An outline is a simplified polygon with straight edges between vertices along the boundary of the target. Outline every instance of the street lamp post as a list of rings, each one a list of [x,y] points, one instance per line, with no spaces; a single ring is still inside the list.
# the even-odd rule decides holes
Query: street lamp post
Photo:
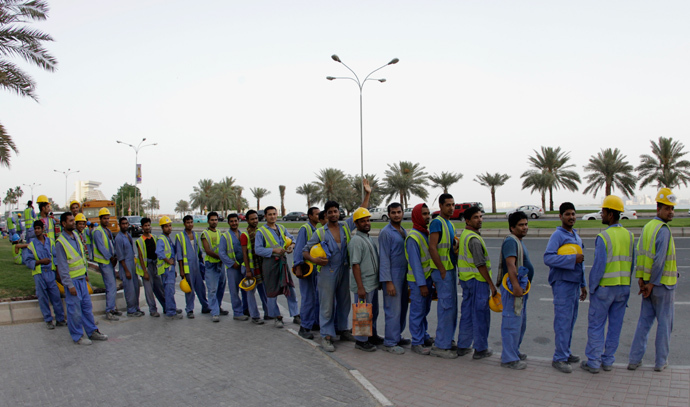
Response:
[[[23,184],[23,186],[29,187],[31,190],[31,199],[33,202],[34,197],[33,188],[37,186],[41,186],[41,184],[32,183],[31,185],[27,184]]]
[[[397,64],[400,60],[396,57],[386,64],[374,70],[367,75],[363,81],[361,81],[355,72],[351,68],[341,61],[341,60],[335,53],[331,57],[334,61],[339,63],[346,67],[355,77],[339,77],[327,76],[326,79],[331,81],[338,79],[348,79],[354,81],[357,85],[359,89],[360,124],[361,164],[361,191],[362,199],[364,199],[364,186],[363,182],[364,178],[363,161],[363,123],[362,92],[364,84],[369,80],[373,80],[382,83],[386,82],[386,79],[382,78],[380,79],[370,78],[371,75],[381,69],[389,65]]]
[[[144,137],[136,147],[134,145],[130,144],[117,140],[117,144],[123,144],[132,148],[135,152],[135,180],[134,184],[135,190],[135,203],[136,211],[138,216],[140,215],[139,210],[139,200],[137,197],[137,192],[138,188],[137,187],[138,179],[137,175],[138,165],[138,152],[142,149],[149,146],[156,146],[158,143],[154,143],[142,145],[146,140]]]
[[[73,173],[77,173],[81,171],[78,170],[74,171],[72,171],[68,168],[66,171],[62,171],[54,170],[54,172],[61,173],[66,176],[65,177],[65,201],[68,209],[69,209],[68,192],[67,194],[68,186],[68,176]]]

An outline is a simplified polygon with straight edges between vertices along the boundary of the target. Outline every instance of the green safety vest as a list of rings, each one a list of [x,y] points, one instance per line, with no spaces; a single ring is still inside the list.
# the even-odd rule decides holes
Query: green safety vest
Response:
[[[227,231],[222,234],[226,239],[226,251],[229,257],[235,260],[236,262],[236,256],[234,250],[234,244],[231,234],[230,236],[231,231]]]
[[[11,230],[16,229],[12,216],[9,216],[7,220],[7,226],[8,230]]]
[[[347,223],[343,222],[339,222],[339,224],[343,229],[345,233],[346,241],[346,243],[348,246],[351,239],[351,232]],[[316,230],[316,232],[319,238],[320,242],[324,241],[325,234],[325,230],[328,228],[322,226],[322,227]],[[317,266],[317,272],[321,272],[321,266]]]
[[[254,261],[253,247],[252,242],[248,233],[245,231],[246,232],[242,232],[242,235],[246,236],[247,242],[248,266],[246,262],[244,267],[248,267],[252,270],[256,269]]]
[[[270,248],[282,247],[277,241],[274,236],[272,232],[267,225],[262,225],[258,230],[264,237],[264,241],[265,247]],[[284,242],[286,238],[285,233],[285,228],[281,225],[275,225],[277,226],[282,239]]]
[[[408,234],[405,240],[405,256],[408,263],[407,282],[416,282],[409,259],[409,255],[407,249],[407,239],[411,239],[415,241],[419,248],[422,267],[425,278],[427,278],[431,275],[431,270],[433,267],[433,262],[429,253],[429,247],[427,239],[422,233],[415,229],[412,229]]]
[[[23,263],[22,258],[22,250],[24,249],[19,249],[18,252],[15,252],[15,249],[13,245],[12,249],[14,261],[15,264],[20,265]]]
[[[45,238],[48,238],[51,250],[51,254],[50,258],[51,262],[51,270],[55,270],[55,266],[53,262],[53,253],[54,244],[55,244],[53,240],[47,237]],[[36,249],[34,243],[33,239],[29,245],[29,248],[31,251],[36,261],[40,260],[37,254]],[[32,272],[32,276],[35,275],[40,274],[42,273],[41,266],[40,264],[36,264],[36,266]]]
[[[33,228],[34,217],[33,216],[33,209],[29,207],[27,207],[24,211],[24,221],[25,229],[29,230]]]
[[[202,239],[206,238],[210,248],[215,254],[218,254],[218,250],[220,242],[220,237],[221,233],[217,230],[215,232],[207,229],[202,232]],[[206,254],[203,260],[213,263],[217,263],[222,260],[211,257]]]
[[[435,219],[437,219],[441,222],[442,228],[441,238],[437,245],[437,250],[440,257],[442,263],[447,272],[455,269],[451,259],[450,255],[452,247],[454,242],[455,232],[454,226],[451,223],[451,229],[449,230],[447,223],[444,218],[439,217]],[[435,264],[433,267],[436,268]]]
[[[93,245],[94,257],[94,261],[103,264],[107,264],[110,262],[110,258],[106,259],[104,255],[100,252],[96,244]],[[110,246],[109,239],[107,234],[101,225],[100,225],[94,229],[94,233],[102,233],[104,243],[107,250],[110,250]],[[95,237],[94,240],[95,242]]]
[[[162,239],[164,242],[164,253],[165,255],[164,259],[158,258],[157,264],[158,274],[160,275],[164,274],[166,269],[172,266],[163,260],[171,258],[172,252],[170,243],[170,239],[163,234],[157,239],[157,241]]]
[[[187,255],[187,243],[186,243],[188,239],[185,231],[182,231],[175,236],[175,238],[179,242],[182,249],[183,265],[183,271],[185,274],[189,274],[189,265]],[[198,240],[195,232],[193,230],[193,236],[198,245]]]
[[[148,263],[148,257],[146,245],[143,236],[136,240],[136,244],[138,248],[141,252],[143,257],[144,263],[146,266]],[[144,276],[145,268],[142,268],[140,259],[137,254],[137,258],[135,262],[136,268],[136,273],[141,276]],[[150,235],[155,244],[157,241],[155,235]]]
[[[60,242],[64,249],[66,255],[69,271],[70,278],[74,279],[81,276],[85,275],[87,270],[87,261],[84,252],[84,248],[81,242],[78,238],[76,240],[79,247],[79,254],[67,240],[64,233],[58,237],[57,242]]]
[[[464,229],[460,237],[460,241],[458,259],[458,276],[461,281],[467,281],[473,279],[483,282],[487,282],[475,265],[471,251],[469,249],[469,243],[472,238],[477,238],[481,243],[486,261],[485,267],[487,267],[490,277],[491,275],[491,264],[487,249],[482,237],[477,233],[468,229]]]
[[[306,223],[301,226],[300,229],[305,229],[307,237],[306,240],[307,243],[311,238],[313,234],[313,232],[312,227],[310,223]]]
[[[665,222],[654,219],[645,225],[643,232],[642,239],[638,241],[638,253],[636,271],[636,278],[642,278],[644,281],[649,282],[655,255],[656,255],[656,236],[662,227],[669,228],[669,234],[671,229]],[[678,276],[675,243],[671,233],[668,246],[660,283],[669,286],[676,284]]]
[[[601,280],[599,286],[620,286],[625,285],[629,286],[631,281],[631,270],[633,262],[634,240],[634,234],[623,227],[610,227],[597,235],[604,241],[606,248],[606,266]]]

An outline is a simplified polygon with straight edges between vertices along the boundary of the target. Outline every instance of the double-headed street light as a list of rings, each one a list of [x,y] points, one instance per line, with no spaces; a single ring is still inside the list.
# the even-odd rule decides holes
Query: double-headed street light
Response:
[[[65,201],[68,209],[69,209],[68,192],[67,194],[68,186],[68,176],[73,173],[77,173],[81,171],[78,170],[74,171],[72,171],[68,168],[66,171],[62,171],[54,170],[54,172],[60,173],[64,175],[65,175]],[[32,190],[32,194],[33,196],[33,192]]]
[[[155,146],[159,143],[154,143],[142,145],[146,140],[144,137],[136,147],[134,145],[117,140],[116,143],[123,144],[132,148],[135,152],[135,180],[134,184],[135,190],[135,202],[136,214],[140,216],[139,209],[139,200],[137,197],[137,189],[138,191],[137,184],[139,183],[138,162],[138,152],[142,149],[149,146]]]
[[[365,83],[370,80],[382,83],[386,82],[386,79],[382,78],[380,79],[370,78],[371,75],[381,69],[389,65],[397,64],[400,60],[396,57],[386,64],[376,69],[368,74],[362,82],[355,72],[351,68],[341,61],[341,60],[335,53],[331,57],[334,61],[339,63],[346,67],[355,77],[339,77],[327,76],[326,79],[331,81],[338,79],[347,79],[352,80],[357,84],[360,94],[359,102],[360,100],[360,133],[361,155],[361,190],[362,200],[364,197],[364,187],[363,182],[364,178],[363,161],[363,127],[362,104],[362,91]]]
[[[31,183],[33,184],[23,184],[23,186],[29,187],[31,190],[31,199],[33,202],[34,197],[33,188],[37,186],[41,186],[41,184]]]

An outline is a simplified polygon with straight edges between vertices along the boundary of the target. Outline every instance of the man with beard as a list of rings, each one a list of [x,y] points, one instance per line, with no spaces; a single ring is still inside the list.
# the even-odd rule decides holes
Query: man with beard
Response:
[[[210,313],[206,293],[206,288],[201,273],[199,256],[201,252],[199,236],[193,231],[194,223],[192,215],[187,215],[183,218],[184,230],[176,235],[175,240],[175,246],[176,260],[178,261],[181,278],[186,279],[192,290],[190,293],[185,293],[185,300],[186,304],[185,309],[187,317],[191,319],[195,318],[194,311],[194,304],[195,292],[202,308],[202,313]]]
[[[242,247],[244,264],[243,268],[246,278],[253,278],[257,281],[254,288],[247,292],[247,299],[250,316],[254,324],[261,325],[265,323],[260,318],[255,295],[258,291],[262,304],[265,316],[264,319],[268,316],[268,308],[266,296],[261,273],[261,266],[262,258],[256,255],[254,250],[256,233],[258,224],[258,213],[254,210],[250,210],[245,214],[248,225],[246,231],[241,234],[240,242]]]

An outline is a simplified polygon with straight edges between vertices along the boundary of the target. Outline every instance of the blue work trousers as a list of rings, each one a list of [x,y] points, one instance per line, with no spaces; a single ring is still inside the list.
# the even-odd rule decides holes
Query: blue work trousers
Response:
[[[383,305],[385,320],[385,332],[384,345],[389,347],[396,346],[402,339],[402,333],[406,326],[408,306],[409,305],[408,284],[406,279],[406,275],[402,275],[402,279],[397,278],[393,282],[396,292],[395,296],[388,295],[387,286],[388,282],[382,282],[383,300]]]
[[[447,270],[445,279],[442,279],[440,271],[436,269],[432,269],[431,276],[435,286],[438,295],[437,312],[437,328],[435,342],[435,347],[446,350],[451,348],[458,320],[457,315],[458,308],[457,303],[457,273],[455,269]]]
[[[599,368],[603,365],[610,366],[615,362],[615,353],[619,344],[620,334],[630,293],[630,285],[622,286],[599,286],[590,297],[590,304],[588,317],[588,339],[585,351],[588,365],[593,368]],[[607,319],[608,321],[608,330],[605,335]]]
[[[165,272],[162,276],[161,275],[164,289],[165,301],[164,311],[167,316],[176,316],[175,286],[176,280],[176,273],[174,267],[168,267]]]
[[[341,265],[337,270],[322,270],[319,275],[317,284],[319,299],[319,317],[320,333],[322,337],[329,337],[334,338],[337,331],[348,330],[348,320],[352,302],[349,289],[349,282],[350,278],[349,267]]]
[[[78,294],[74,297],[66,287],[65,292],[65,300],[67,307],[67,312],[68,316],[67,321],[71,338],[76,342],[85,334],[90,337],[97,329],[92,312],[92,304],[85,277],[71,280]]]
[[[194,310],[195,293],[198,299],[203,312],[209,309],[208,301],[206,295],[206,287],[204,282],[204,278],[201,273],[199,267],[195,267],[190,264],[188,273],[184,274],[192,290],[190,293],[185,293],[185,300],[186,304],[185,311],[189,312]]]
[[[157,312],[156,299],[161,303],[161,308],[164,313],[165,309],[165,295],[161,277],[158,273],[157,266],[157,261],[148,259],[147,272],[149,276],[149,280],[148,281],[142,277],[146,301],[149,308],[149,313]]]
[[[310,275],[305,278],[299,279],[299,283],[301,300],[300,308],[301,326],[307,330],[311,330],[314,324],[316,324],[319,320],[319,302],[317,288],[317,276],[318,272],[315,269]]]
[[[55,278],[55,271],[47,271],[33,276],[35,284],[35,290],[41,312],[45,322],[51,322],[53,318],[50,308],[50,304],[52,303],[56,321],[61,322],[65,322],[65,312]]]
[[[460,281],[463,293],[462,292],[461,315],[458,330],[458,337],[457,346],[460,348],[470,348],[474,345],[475,351],[481,352],[488,349],[488,338],[490,326],[491,313],[488,303],[491,291],[488,283],[473,278],[466,281]]]
[[[642,299],[640,315],[631,348],[628,362],[632,364],[641,362],[646,350],[649,334],[655,319],[658,323],[655,342],[655,367],[663,367],[667,362],[670,346],[670,336],[673,328],[674,310],[675,290],[669,290],[662,286],[654,286],[650,297]]]
[[[294,287],[289,287],[289,293],[286,297],[288,304],[289,311],[290,317],[294,317],[299,314],[299,308]],[[270,296],[267,300],[268,304],[268,312],[269,316],[274,317],[281,317],[282,315],[279,307],[277,301],[278,297],[270,298]]]
[[[372,305],[372,336],[377,336],[377,322],[379,311],[378,289],[372,291],[367,293],[365,298],[359,298],[356,292],[353,293],[353,298],[355,304],[361,301]],[[370,336],[358,336],[354,336],[355,340],[362,342],[367,342]]]
[[[555,335],[555,349],[553,361],[558,362],[566,362],[571,354],[571,345],[573,330],[577,319],[578,313],[580,290],[580,283],[559,280],[554,282],[552,286],[554,313],[554,320],[553,324]]]
[[[138,277],[134,270],[135,269],[130,269],[130,279],[127,278],[124,267],[120,264],[119,269],[120,278],[123,283],[123,287],[127,308],[127,313],[134,313],[139,311],[139,300],[140,290]]]
[[[433,288],[431,275],[426,280],[426,285],[428,290],[428,294],[425,298],[421,294],[420,287],[414,282],[408,283],[410,288],[410,298],[409,329],[411,336],[411,345],[423,345],[426,340],[430,339],[428,332],[428,327],[427,316],[430,312],[432,299],[432,294]]]
[[[225,287],[226,275],[224,272],[222,263],[217,263],[205,262],[205,278],[208,294],[209,306],[212,316],[218,316],[220,313],[220,306],[222,302],[223,292]]]
[[[239,287],[240,282],[244,277],[244,275],[241,268],[237,269],[230,267],[225,267],[227,278],[227,284],[231,300],[231,304],[233,312],[233,316],[243,316],[243,307],[242,298],[240,294],[241,289]]]
[[[257,284],[255,288],[247,292],[242,289],[243,293],[246,293],[247,308],[252,319],[256,319],[260,318],[260,314],[258,308],[256,300],[256,296],[257,291],[260,291],[260,298],[262,302],[264,301],[265,295],[265,291],[263,288],[263,283]],[[246,276],[246,270],[245,266],[242,266],[241,273]],[[264,302],[263,305],[265,311],[267,307]],[[263,292],[263,297],[261,297],[261,292]]]
[[[501,332],[502,346],[501,363],[508,363],[520,360],[519,356],[520,352],[519,349],[526,330],[526,321],[527,313],[526,308],[528,295],[523,296],[523,305],[520,317],[516,315],[514,310],[515,304],[515,297],[511,294],[502,286],[500,287],[503,306]]]
[[[104,264],[98,263],[99,270],[103,278],[104,283],[106,292],[106,313],[116,309],[116,298],[117,286],[115,277],[114,266],[110,263]]]

